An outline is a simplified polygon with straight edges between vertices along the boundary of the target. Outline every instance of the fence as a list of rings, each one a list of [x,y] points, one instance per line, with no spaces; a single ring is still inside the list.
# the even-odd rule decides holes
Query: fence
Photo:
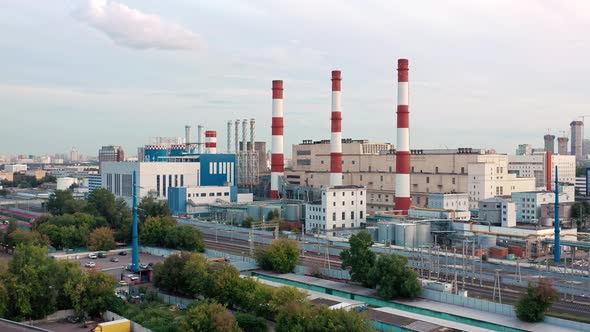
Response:
[[[166,257],[181,253],[179,252],[181,251],[162,248],[145,246],[140,246],[139,248],[140,252],[150,254],[154,256]]]

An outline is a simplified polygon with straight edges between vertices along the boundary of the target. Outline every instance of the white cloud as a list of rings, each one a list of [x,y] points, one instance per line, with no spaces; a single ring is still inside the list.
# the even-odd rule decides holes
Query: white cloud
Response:
[[[86,4],[72,14],[75,18],[104,33],[118,45],[138,49],[190,50],[204,48],[205,46],[200,36],[188,29],[176,23],[163,20],[160,16],[144,13],[136,9],[131,8],[121,3],[109,0],[88,0]]]

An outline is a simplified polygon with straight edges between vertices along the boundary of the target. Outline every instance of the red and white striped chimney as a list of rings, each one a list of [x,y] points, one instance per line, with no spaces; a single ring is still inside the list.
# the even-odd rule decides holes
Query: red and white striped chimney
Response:
[[[216,154],[217,152],[216,144],[217,142],[217,136],[216,131],[212,130],[207,130],[209,131],[205,131],[205,153],[208,154]]]
[[[279,179],[284,173],[284,163],[283,140],[284,129],[283,112],[283,80],[274,80],[272,83],[272,143],[271,152],[271,181],[270,198],[274,200],[280,199],[279,194]]]
[[[395,203],[395,210],[401,211],[401,214],[407,215],[409,209],[411,204],[410,191],[410,156],[409,133],[409,81],[408,77],[409,63],[407,59],[398,59],[398,94],[397,117],[397,138],[396,161]]]
[[[341,71],[335,69],[332,73],[332,98],[331,121],[331,136],[330,165],[330,186],[338,186],[342,185],[342,139],[341,126],[342,120],[341,97]]]

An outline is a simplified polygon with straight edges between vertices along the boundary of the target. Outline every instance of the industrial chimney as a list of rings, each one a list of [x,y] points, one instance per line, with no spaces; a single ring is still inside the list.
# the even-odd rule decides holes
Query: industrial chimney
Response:
[[[250,151],[254,152],[255,148],[254,149],[255,143],[255,119],[251,118],[253,119],[250,119]]]
[[[240,151],[239,146],[239,132],[240,120],[235,120],[235,151],[236,155],[238,155]]]
[[[204,149],[203,148],[203,131],[204,127],[202,125],[198,125],[197,128],[197,146],[198,144],[197,150],[199,154],[202,154]]]
[[[283,135],[284,134],[283,115],[283,80],[274,80],[272,83],[272,140],[271,157],[271,181],[270,198],[274,200],[279,200],[279,180],[282,175],[283,177],[284,169]]]
[[[248,151],[247,150],[247,137],[248,125],[248,121],[249,120],[245,119],[243,120],[242,121],[242,146],[241,150],[244,152]]]
[[[216,146],[217,140],[217,135],[216,131],[212,130],[209,130],[205,132],[205,153],[208,154],[216,154],[217,152],[217,144]]]
[[[185,151],[187,154],[190,153],[190,148],[191,126],[189,125],[185,125]]]
[[[330,186],[338,186],[342,185],[342,140],[341,125],[342,121],[341,96],[341,71],[335,69],[332,73],[332,98],[331,121],[330,168]]]
[[[406,215],[411,206],[410,189],[410,156],[409,133],[409,82],[408,78],[409,62],[407,59],[398,59],[398,95],[397,118],[397,140],[396,161],[395,196],[395,210],[399,210],[402,214]]]
[[[567,155],[568,147],[568,137],[559,137],[557,138],[558,144],[558,151],[559,155]]]
[[[228,154],[231,153],[231,147],[232,143],[231,139],[232,133],[233,120],[232,122],[231,120],[227,122],[227,147],[226,149]]]

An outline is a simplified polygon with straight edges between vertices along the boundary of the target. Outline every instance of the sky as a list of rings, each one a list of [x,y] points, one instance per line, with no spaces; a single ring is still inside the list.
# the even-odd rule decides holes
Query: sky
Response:
[[[343,137],[395,143],[396,67],[398,57],[410,59],[410,119],[412,148],[491,148],[512,154],[520,142],[542,147],[542,136],[549,131],[556,135],[567,134],[571,120],[590,113],[589,79],[590,75],[590,5],[587,1],[477,0],[389,0],[215,0],[0,0],[0,154],[68,152],[75,145],[80,153],[95,155],[102,144],[122,145],[130,156],[136,154],[136,148],[157,136],[184,136],[184,124],[218,130],[218,148],[224,152],[227,120],[256,118],[256,140],[266,140],[270,149],[271,99],[271,80],[284,79],[285,153],[289,156],[291,145],[306,139],[330,139],[330,71],[342,69]]]

